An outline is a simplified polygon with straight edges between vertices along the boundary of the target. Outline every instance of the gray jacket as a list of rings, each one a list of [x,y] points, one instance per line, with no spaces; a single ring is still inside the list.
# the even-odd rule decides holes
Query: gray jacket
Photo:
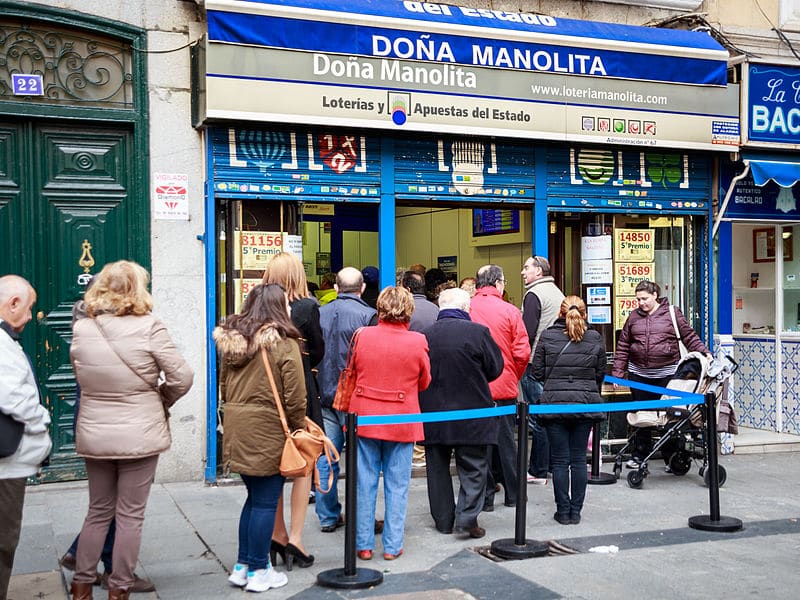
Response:
[[[24,432],[17,451],[10,456],[0,459],[0,479],[24,478],[36,474],[41,464],[50,452],[52,444],[48,431],[50,416],[47,408],[40,403],[39,392],[31,364],[20,344],[4,330],[0,329],[0,411],[25,425]]]

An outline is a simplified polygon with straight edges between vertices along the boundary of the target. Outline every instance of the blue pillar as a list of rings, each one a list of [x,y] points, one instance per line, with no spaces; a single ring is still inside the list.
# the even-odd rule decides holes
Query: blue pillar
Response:
[[[547,204],[547,148],[543,146],[536,146],[535,151],[535,159],[534,163],[535,175],[535,199],[532,228],[532,254],[548,258],[548,240],[549,230]]]
[[[216,350],[212,337],[213,330],[216,325],[217,305],[217,250],[215,198],[213,186],[214,176],[214,161],[212,143],[207,129],[205,137],[207,170],[206,177],[205,210],[205,231],[202,237],[205,247],[205,275],[206,297],[205,301],[207,338],[206,343],[206,424],[206,456],[205,479],[208,483],[216,483],[217,457],[217,377]]]
[[[394,145],[393,140],[389,135],[382,137],[381,144],[381,199],[379,209],[379,265],[380,288],[395,284],[396,257],[395,198],[394,175]]]
[[[721,335],[732,335],[734,303],[732,278],[732,224],[728,222],[722,222],[719,227],[717,233],[718,246],[717,251],[717,288],[715,296],[718,300],[717,305],[717,332]]]

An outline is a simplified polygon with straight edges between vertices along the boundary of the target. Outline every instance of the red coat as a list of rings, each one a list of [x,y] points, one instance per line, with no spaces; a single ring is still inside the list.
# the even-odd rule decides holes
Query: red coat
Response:
[[[363,415],[411,414],[420,412],[418,396],[419,391],[426,389],[431,380],[427,339],[420,333],[408,331],[408,324],[381,322],[375,327],[365,327],[359,333],[353,357],[356,374],[355,390],[351,398],[350,411]],[[386,425],[358,426],[358,435],[362,437],[399,442],[415,442],[425,439],[422,423]]]
[[[495,401],[502,400],[516,399],[518,395],[518,383],[525,371],[531,355],[529,339],[520,311],[516,306],[504,301],[497,287],[486,286],[478,289],[471,301],[470,315],[472,320],[488,327],[494,340],[500,348],[504,363],[503,373],[489,384],[492,397]]]

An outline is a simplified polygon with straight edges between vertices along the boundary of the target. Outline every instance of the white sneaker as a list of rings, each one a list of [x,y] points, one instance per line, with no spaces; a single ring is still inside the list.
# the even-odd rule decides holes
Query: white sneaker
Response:
[[[248,580],[247,575],[247,565],[236,563],[233,568],[228,580],[231,585],[238,587],[243,587],[247,584]]]
[[[543,485],[547,485],[549,479],[545,478],[541,478],[533,476],[529,474],[527,476],[527,483],[530,484]]]
[[[631,469],[637,469],[640,467],[640,463],[634,459],[630,459],[630,460],[626,462],[626,468]]]
[[[268,568],[249,572],[247,574],[247,582],[245,590],[251,592],[263,592],[273,588],[282,587],[288,583],[288,578],[284,573],[280,573],[272,568]]]

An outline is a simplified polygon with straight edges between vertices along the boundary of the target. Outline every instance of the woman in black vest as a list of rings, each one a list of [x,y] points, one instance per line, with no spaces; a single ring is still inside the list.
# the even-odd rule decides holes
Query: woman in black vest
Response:
[[[586,321],[586,305],[579,296],[567,296],[561,304],[559,316],[553,325],[543,332],[536,348],[532,364],[534,378],[544,384],[540,404],[594,404],[602,402],[600,392],[605,372],[606,354],[602,338],[597,331],[588,329]],[[602,417],[602,413],[594,412],[542,414],[540,419],[546,429],[550,448],[556,511],[553,518],[562,525],[580,523],[587,482],[586,448],[593,421]]]

